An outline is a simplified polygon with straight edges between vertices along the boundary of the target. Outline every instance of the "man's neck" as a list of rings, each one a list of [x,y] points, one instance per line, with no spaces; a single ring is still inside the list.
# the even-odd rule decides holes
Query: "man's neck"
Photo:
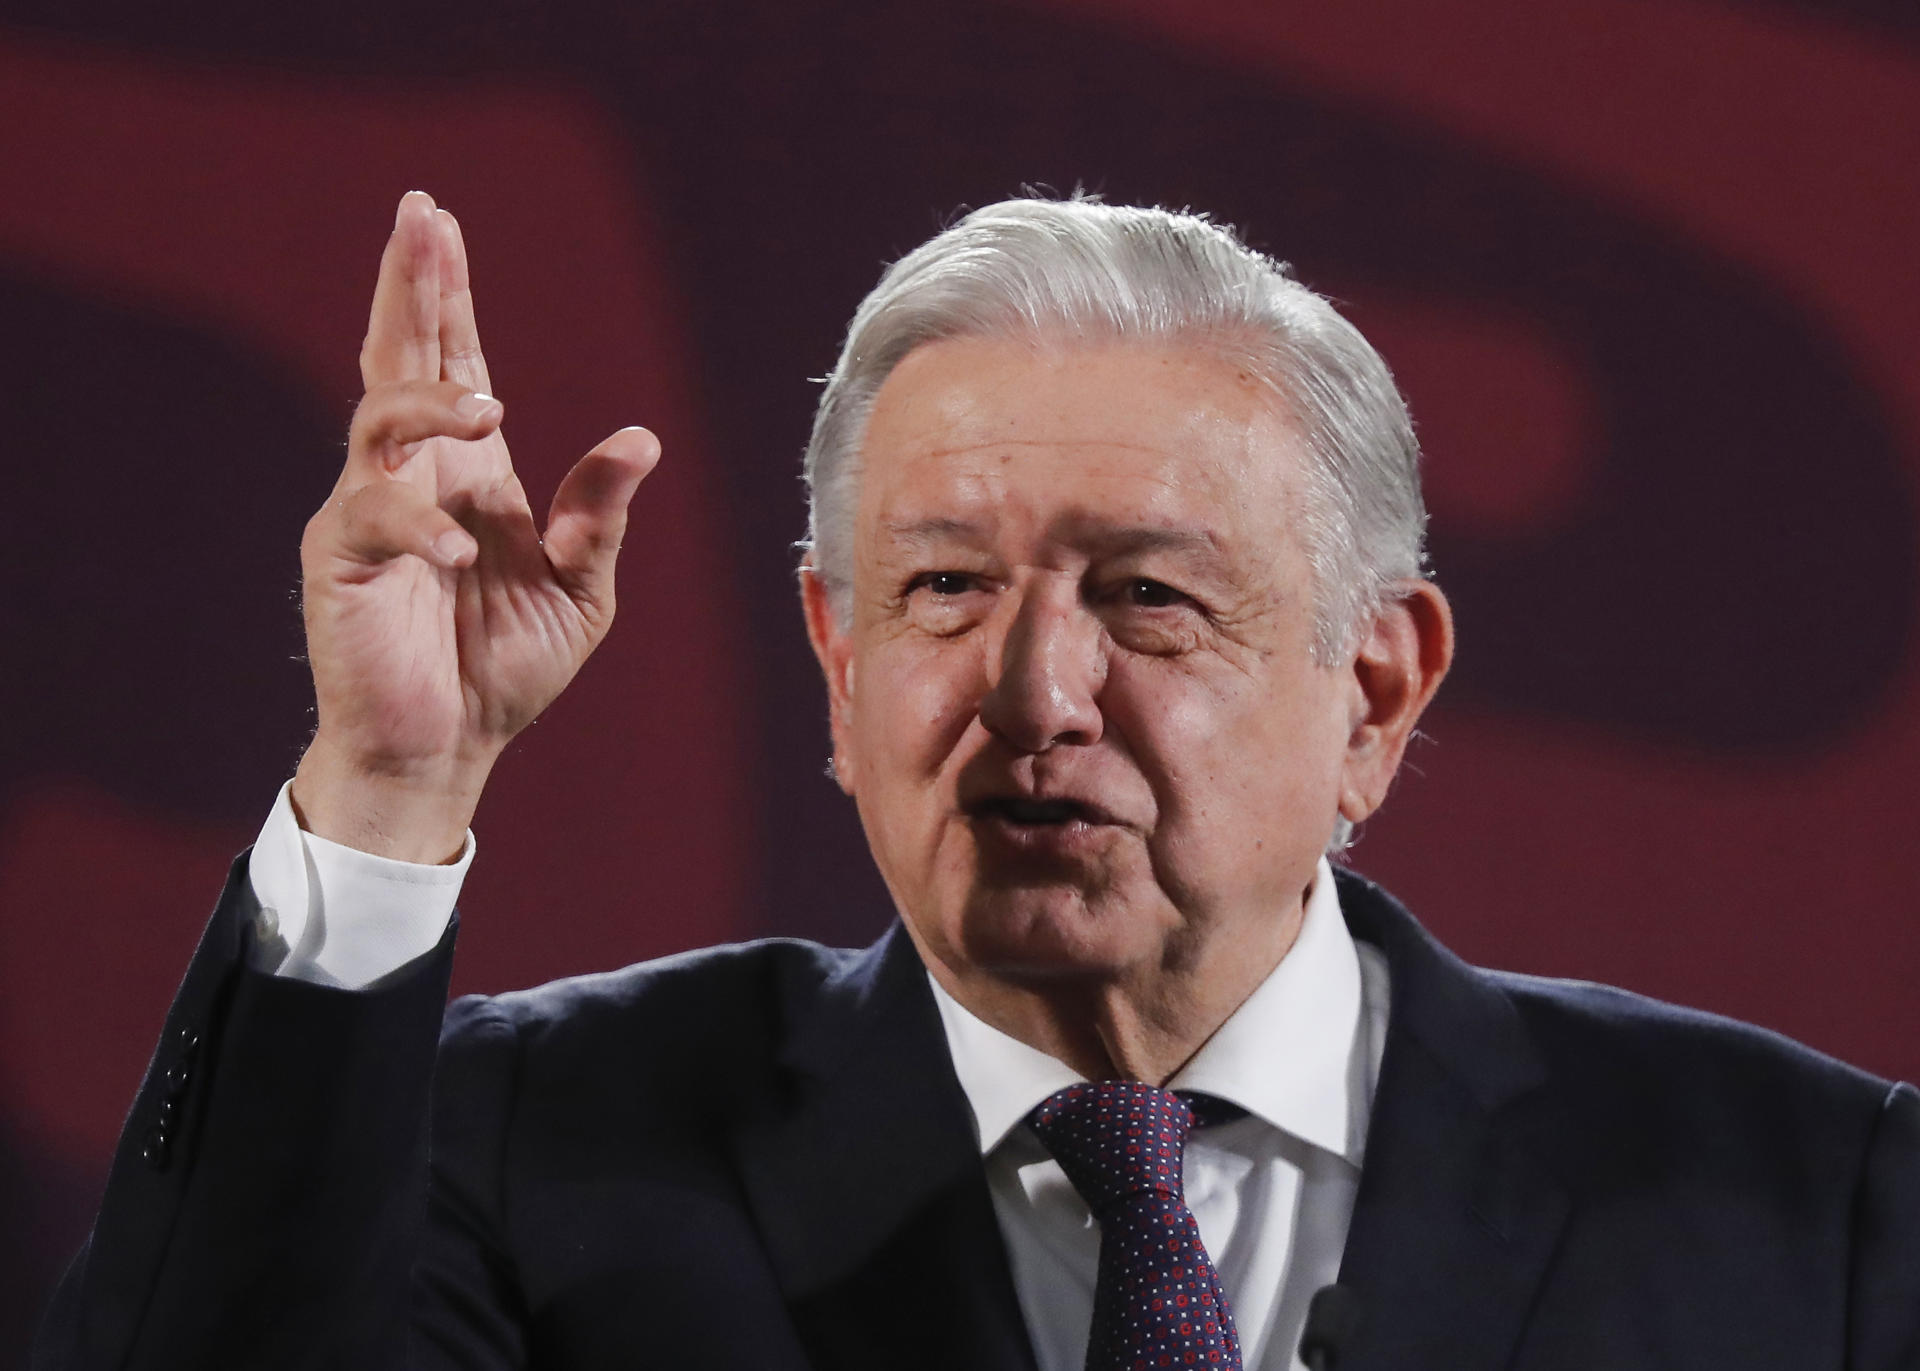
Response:
[[[920,949],[933,977],[962,1007],[994,1028],[1066,1064],[1087,1079],[1133,1079],[1159,1085],[1169,1081],[1269,975],[1292,947],[1302,925],[1305,895],[1285,915],[1266,924],[1258,941],[1216,939],[1206,946],[1179,950],[1150,967],[1119,976],[1015,980],[977,969],[962,974]]]

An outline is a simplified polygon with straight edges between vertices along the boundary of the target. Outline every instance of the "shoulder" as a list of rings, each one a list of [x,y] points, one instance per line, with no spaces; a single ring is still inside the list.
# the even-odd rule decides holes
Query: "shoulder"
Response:
[[[1920,1211],[1920,1094],[1762,1027],[1601,985],[1495,972],[1479,973],[1508,997],[1547,1068],[1547,1087],[1517,1104],[1514,1117],[1535,1142],[1538,1157],[1592,1205],[1589,1212],[1599,1224],[1641,1222],[1685,1247],[1714,1232],[1758,1251],[1792,1252],[1791,1260],[1821,1264],[1846,1252],[1859,1269],[1878,1268],[1882,1279],[1912,1280]]]
[[[1826,1196],[1843,1211],[1883,1131],[1886,1117],[1910,1091],[1763,1027],[1599,984],[1489,971],[1476,972],[1509,1000],[1547,1071],[1547,1133],[1564,1165],[1631,1193],[1671,1194],[1674,1185],[1698,1195]]]
[[[801,939],[774,938],[693,950],[608,971],[565,978],[527,989],[492,995],[471,995],[455,1002],[448,1016],[450,1027],[481,1019],[512,1023],[519,1031],[547,1033],[590,1032],[605,1021],[688,1014],[701,1018],[714,1014],[730,1019],[756,1006],[763,1008],[818,992],[865,954],[857,950],[832,948]]]
[[[1339,872],[1342,908],[1356,936],[1384,949],[1392,980],[1389,1032],[1411,1037],[1475,1098],[1489,1107],[1510,1106],[1539,1126],[1544,1143],[1569,1167],[1584,1159],[1606,1170],[1752,1168],[1778,1183],[1782,1168],[1804,1172],[1857,1165],[1897,1096],[1895,1085],[1764,1027],[1600,984],[1469,966],[1444,948],[1389,893],[1353,873]]]
[[[1892,1084],[1765,1027],[1591,981],[1545,977],[1470,965],[1445,948],[1392,894],[1357,873],[1337,868],[1342,910],[1355,937],[1382,948],[1391,971],[1393,1016],[1409,1020],[1446,1055],[1476,1057],[1532,1053],[1550,1073],[1572,1071],[1600,1086],[1644,1087],[1679,1078],[1700,1092],[1792,1089],[1824,1098],[1882,1100]],[[1445,1053],[1446,1039],[1461,1039],[1458,1052]]]
[[[870,955],[796,939],[769,939],[699,950],[502,994],[465,996],[447,1010],[441,1041],[442,1070],[458,1073],[466,1060],[514,1058],[514,1075],[580,1085],[618,1078],[643,1091],[650,1087],[707,1095],[722,1081],[737,1084],[763,1077],[776,1066],[792,1030]]]
[[[1475,968],[1476,972],[1513,1004],[1545,1058],[1562,1068],[1579,1063],[1585,1074],[1644,1091],[1658,1081],[1683,1081],[1693,1093],[1778,1097],[1782,1104],[1802,1099],[1876,1109],[1891,1087],[1891,1083],[1777,1032],[1752,1023],[1664,1001],[1608,985]]]

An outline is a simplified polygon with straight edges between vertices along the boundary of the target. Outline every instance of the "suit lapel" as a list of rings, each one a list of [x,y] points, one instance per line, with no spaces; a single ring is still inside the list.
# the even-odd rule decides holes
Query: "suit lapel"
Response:
[[[853,958],[825,986],[782,1007],[788,1021],[780,1092],[763,1114],[742,1121],[732,1137],[734,1155],[752,1209],[802,1340],[819,1371],[911,1365],[955,1371],[1031,1371],[1033,1361],[963,1093],[955,1079],[944,1036],[917,954],[897,924],[880,943]]]
[[[788,1028],[780,1083],[763,1112],[739,1122],[731,1142],[743,1185],[798,1331],[818,1371],[879,1371],[907,1363],[937,1371],[1032,1371],[1034,1363],[965,1105],[917,954],[898,925],[879,944],[853,957],[824,986],[798,992],[780,1009]],[[1361,1295],[1365,1314],[1342,1371],[1444,1366],[1450,1371],[1495,1371],[1509,1363],[1571,1206],[1537,1138],[1553,1130],[1545,1072],[1511,1003],[1493,984],[1445,951],[1386,893],[1345,871],[1339,873],[1341,904],[1355,935],[1385,951],[1393,984],[1389,1027],[1341,1278]]]
[[[1341,905],[1355,934],[1385,951],[1392,981],[1388,1035],[1368,1133],[1362,1177],[1339,1278],[1362,1295],[1364,1317],[1341,1371],[1376,1371],[1407,1367],[1446,1367],[1450,1371],[1490,1371],[1508,1365],[1571,1206],[1547,1162],[1550,1152],[1535,1142],[1550,1108],[1544,1069],[1512,1004],[1496,987],[1436,944],[1391,896],[1348,872],[1340,872]]]

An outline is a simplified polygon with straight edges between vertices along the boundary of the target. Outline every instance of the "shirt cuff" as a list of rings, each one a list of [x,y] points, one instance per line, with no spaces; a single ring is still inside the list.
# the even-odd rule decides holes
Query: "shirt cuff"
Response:
[[[293,813],[289,783],[283,785],[256,842],[249,863],[249,877],[260,909],[251,961],[257,970],[323,985],[360,989],[432,949],[444,935],[477,844],[469,830],[457,862],[445,865],[414,864],[368,854],[303,831]]]

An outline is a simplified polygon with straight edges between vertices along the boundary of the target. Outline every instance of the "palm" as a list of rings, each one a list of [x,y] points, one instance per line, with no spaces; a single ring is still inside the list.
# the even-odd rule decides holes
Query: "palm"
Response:
[[[613,612],[612,570],[628,500],[658,451],[649,434],[625,429],[584,458],[563,482],[547,521],[545,540],[512,467],[474,326],[464,250],[452,219],[417,193],[404,201],[382,267],[361,364],[368,392],[355,421],[346,467],[328,504],[310,523],[303,549],[305,609],[320,720],[316,743],[365,774],[414,777],[485,769],[507,740],[552,701],[605,633]]]
[[[423,491],[474,535],[480,551],[470,566],[452,571],[415,557],[399,558],[371,567],[343,566],[331,606],[332,670],[342,678],[339,697],[353,702],[339,719],[380,751],[403,757],[431,757],[468,743],[509,737],[552,701],[597,640],[600,628],[560,585],[541,547],[525,494],[512,471],[505,443],[497,433],[476,441],[434,437],[421,442],[394,475]]]

